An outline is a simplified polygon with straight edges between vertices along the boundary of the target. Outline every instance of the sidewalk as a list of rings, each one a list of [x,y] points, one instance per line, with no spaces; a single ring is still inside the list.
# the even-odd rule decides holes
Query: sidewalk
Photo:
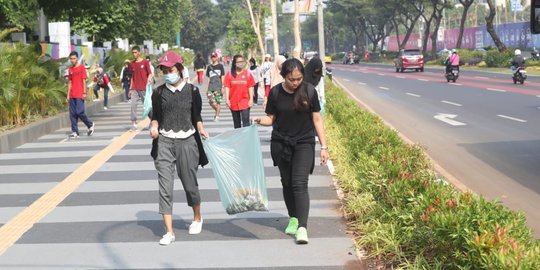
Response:
[[[332,180],[326,167],[317,166],[310,180],[311,210],[309,224],[310,244],[296,245],[293,237],[283,234],[287,221],[287,212],[283,201],[278,169],[272,166],[269,150],[271,128],[259,127],[269,196],[269,212],[252,212],[231,216],[224,212],[210,167],[201,168],[198,173],[204,221],[203,232],[199,235],[187,235],[187,227],[191,221],[192,213],[186,202],[180,181],[175,181],[174,227],[177,239],[170,246],[161,246],[157,243],[164,232],[161,217],[158,213],[157,174],[149,154],[151,143],[147,129],[138,133],[129,131],[129,103],[120,103],[92,118],[96,123],[96,132],[91,138],[84,135],[73,141],[66,140],[69,128],[60,129],[0,156],[0,226],[6,224],[45,193],[55,193],[54,187],[68,178],[83,182],[80,186],[2,254],[0,248],[0,269],[363,269],[357,259],[352,239],[348,234],[339,210],[339,204]],[[232,128],[232,118],[228,110],[223,110],[220,122],[213,122],[213,112],[203,96],[203,116],[206,130],[213,136]],[[97,171],[84,172],[94,163],[105,160],[95,160],[108,154],[112,157],[102,165],[96,165]],[[261,105],[252,109],[252,116],[263,115]],[[82,176],[85,172],[90,176],[85,182]],[[0,245],[7,240],[0,235]],[[116,144],[120,151],[111,150]]]

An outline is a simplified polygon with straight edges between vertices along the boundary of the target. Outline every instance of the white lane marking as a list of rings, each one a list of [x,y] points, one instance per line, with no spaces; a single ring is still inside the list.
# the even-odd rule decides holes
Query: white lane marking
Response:
[[[443,100],[440,102],[447,104],[456,106],[461,107],[462,105],[458,103],[451,102],[449,101]]]
[[[528,121],[525,120],[516,118],[508,116],[502,115],[496,115],[499,117],[515,121],[524,123]]]
[[[407,92],[406,95],[412,96],[415,97],[421,97],[421,95],[419,95]]]
[[[535,96],[538,97],[540,98],[540,95]]]
[[[344,81],[349,82],[351,81],[348,79],[344,79]]]
[[[464,126],[467,124],[457,121],[451,119],[458,117],[457,116],[457,115],[452,114],[448,114],[438,113],[438,114],[434,116],[434,118],[441,121],[453,126]]]
[[[473,76],[476,78],[483,79],[488,79],[486,77],[478,76]]]
[[[397,78],[404,79],[406,77],[400,76],[396,76]]]
[[[385,76],[385,74],[379,73],[378,74],[378,75],[383,76]]]
[[[490,91],[502,92],[506,92],[506,90],[497,89],[493,88],[485,88]]]
[[[366,83],[360,82],[357,83],[360,85],[366,85]]]
[[[385,90],[389,90],[389,88],[385,87],[378,87],[381,89]]]
[[[420,81],[426,81],[426,82],[430,80],[424,79],[417,79]]]
[[[450,85],[458,86],[462,86],[464,84],[456,83],[451,83]]]

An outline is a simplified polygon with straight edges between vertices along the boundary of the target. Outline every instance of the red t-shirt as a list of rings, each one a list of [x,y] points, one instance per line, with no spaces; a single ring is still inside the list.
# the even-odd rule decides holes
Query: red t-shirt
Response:
[[[248,70],[244,70],[233,78],[231,71],[227,73],[224,79],[224,86],[229,88],[229,96],[230,106],[231,110],[236,111],[243,110],[249,108],[249,102],[250,98],[249,93],[249,88],[254,86],[255,84],[254,78]]]
[[[101,87],[105,87],[109,85],[110,80],[107,74],[104,74],[103,77],[102,84],[98,85]],[[98,78],[100,77],[99,75],[95,75],[93,79],[93,82],[97,83],[98,82]]]
[[[132,72],[132,85],[131,89],[134,90],[145,90],[148,80],[149,75],[152,73],[151,70],[149,62],[145,59],[141,60],[143,61],[137,62],[135,61],[137,60],[132,61],[131,66],[130,64],[130,69]]]
[[[70,67],[68,70],[68,79],[69,79],[71,83],[70,98],[83,98],[83,94],[85,81],[87,78],[87,74],[84,65],[79,65],[75,67]]]

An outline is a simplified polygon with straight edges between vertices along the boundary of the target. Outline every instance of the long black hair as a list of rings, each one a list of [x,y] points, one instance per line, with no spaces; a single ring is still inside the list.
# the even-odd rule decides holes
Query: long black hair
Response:
[[[307,89],[307,85],[303,80],[295,91],[294,99],[293,102],[295,111],[308,111],[310,108],[310,104],[311,102],[308,97]],[[305,71],[302,62],[295,58],[291,58],[283,62],[282,67],[280,73],[284,80],[286,80],[286,76],[290,74],[295,70],[298,70],[304,77]]]
[[[244,58],[244,56],[239,54],[235,55],[234,55],[231,65],[231,74],[232,74],[235,79],[237,74],[236,71],[236,62],[238,58]]]

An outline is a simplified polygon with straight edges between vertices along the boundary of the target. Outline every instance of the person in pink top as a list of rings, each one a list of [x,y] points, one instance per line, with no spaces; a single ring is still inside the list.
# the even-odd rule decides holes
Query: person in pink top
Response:
[[[459,70],[459,68],[460,58],[457,50],[452,48],[450,56],[445,60],[446,68],[446,73],[447,73],[453,68]]]

